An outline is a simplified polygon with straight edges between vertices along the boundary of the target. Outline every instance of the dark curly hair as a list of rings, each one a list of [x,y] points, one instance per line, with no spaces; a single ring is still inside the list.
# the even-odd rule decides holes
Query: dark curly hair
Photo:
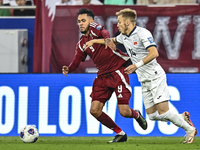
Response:
[[[94,14],[92,10],[84,8],[83,8],[79,10],[78,15],[83,14],[87,14],[87,16],[89,16],[93,18],[94,20]]]

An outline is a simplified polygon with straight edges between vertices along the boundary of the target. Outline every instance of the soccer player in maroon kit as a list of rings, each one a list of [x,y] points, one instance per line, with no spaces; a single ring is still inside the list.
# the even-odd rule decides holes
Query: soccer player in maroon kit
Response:
[[[75,56],[73,60],[69,66],[63,66],[63,74],[67,76],[68,73],[73,71],[79,66],[80,62],[85,60],[87,55],[89,55],[95,64],[97,69],[98,69],[97,76],[94,81],[91,95],[92,101],[91,105],[90,112],[96,119],[104,125],[112,130],[117,134],[113,140],[108,142],[122,142],[127,141],[127,136],[125,132],[106,114],[102,110],[107,100],[109,100],[113,92],[115,92],[117,97],[118,103],[118,108],[120,113],[123,117],[130,118],[135,118],[141,127],[145,130],[147,129],[147,122],[142,116],[139,110],[134,110],[129,107],[129,100],[131,96],[131,92],[132,90],[129,84],[129,79],[128,75],[124,72],[126,61],[130,58],[119,50],[114,51],[109,48],[106,49],[104,45],[100,44],[94,44],[85,51],[85,46],[86,42],[91,41],[89,40],[103,38],[105,39],[110,37],[108,30],[103,29],[102,25],[98,24],[94,21],[94,14],[92,11],[85,8],[81,8],[78,13],[78,24],[80,32],[83,34],[80,39],[76,46],[76,52]]]

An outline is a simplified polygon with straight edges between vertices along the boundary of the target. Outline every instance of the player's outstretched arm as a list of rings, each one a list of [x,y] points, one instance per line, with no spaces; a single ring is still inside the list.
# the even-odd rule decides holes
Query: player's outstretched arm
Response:
[[[84,50],[85,51],[91,46],[94,44],[105,44],[105,43],[104,39],[94,39],[92,40],[91,40],[87,42],[86,42]]]
[[[105,49],[107,49],[107,47],[108,47],[113,50],[116,50],[116,46],[114,40],[114,38],[106,38],[105,40],[103,39],[96,39],[88,41],[85,45],[84,51],[85,49],[85,52],[88,48],[94,44],[104,44],[105,45]]]
[[[67,75],[69,71],[69,67],[65,66],[63,66],[62,71],[65,76],[67,76]]]

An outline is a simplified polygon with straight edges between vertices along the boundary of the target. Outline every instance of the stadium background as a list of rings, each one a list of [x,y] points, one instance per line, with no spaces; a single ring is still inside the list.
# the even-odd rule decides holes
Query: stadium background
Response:
[[[57,7],[54,20],[52,21],[53,14],[48,17],[47,7],[42,4],[36,14],[36,18],[0,18],[0,29],[28,29],[28,74],[0,74],[0,136],[17,136],[22,125],[35,124],[38,128],[41,136],[113,136],[114,134],[100,125],[97,121],[93,119],[89,113],[90,93],[92,84],[95,74],[83,74],[88,67],[93,68],[94,66],[90,59],[83,63],[77,71],[78,74],[71,74],[67,77],[60,74],[62,65],[69,64],[73,58],[75,46],[79,36],[76,18],[77,10],[81,8],[80,6],[61,6]],[[200,52],[198,44],[200,37],[199,29],[200,27],[200,12],[199,5],[194,6],[158,7],[136,6],[130,6],[138,12],[139,20],[138,24],[145,27],[151,31],[153,35],[158,37],[159,49],[160,56],[158,61],[164,68],[167,73],[168,82],[171,98],[170,103],[172,108],[180,113],[187,110],[192,114],[191,118],[198,130],[200,117],[199,112],[200,76],[199,72],[200,64]],[[178,129],[174,126],[168,123],[161,123],[148,121],[149,125],[148,131],[143,131],[134,123],[133,119],[126,119],[121,117],[117,110],[115,97],[113,97],[106,106],[106,112],[110,114],[115,121],[131,136],[182,136],[186,133],[181,129]],[[89,6],[95,13],[98,16],[96,21],[100,21],[111,33],[112,37],[116,31],[116,23],[115,12],[126,7],[124,6],[107,6]],[[133,94],[130,101],[130,105],[134,108],[139,108],[145,114],[140,93],[140,85],[135,74],[131,74],[130,77]],[[174,71],[181,72],[194,72],[192,73],[169,73]],[[33,73],[51,73],[49,74],[31,74]],[[159,37],[154,30],[161,34]],[[46,27],[44,31],[40,29]],[[37,17],[40,13],[41,17]],[[42,20],[42,24],[38,23]]]

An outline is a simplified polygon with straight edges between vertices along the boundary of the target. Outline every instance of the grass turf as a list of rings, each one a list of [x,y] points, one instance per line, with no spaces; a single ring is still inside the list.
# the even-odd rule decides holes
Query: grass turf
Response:
[[[180,137],[128,137],[128,141],[127,142],[119,143],[115,143],[107,144],[107,140],[108,141],[113,139],[113,137],[39,137],[38,141],[35,143],[24,143],[21,141],[19,137],[2,137],[4,136],[0,137],[0,149],[5,150],[133,150],[186,150],[199,150],[200,148],[200,137],[196,137],[193,143],[191,144],[181,144],[180,142],[182,138]]]

